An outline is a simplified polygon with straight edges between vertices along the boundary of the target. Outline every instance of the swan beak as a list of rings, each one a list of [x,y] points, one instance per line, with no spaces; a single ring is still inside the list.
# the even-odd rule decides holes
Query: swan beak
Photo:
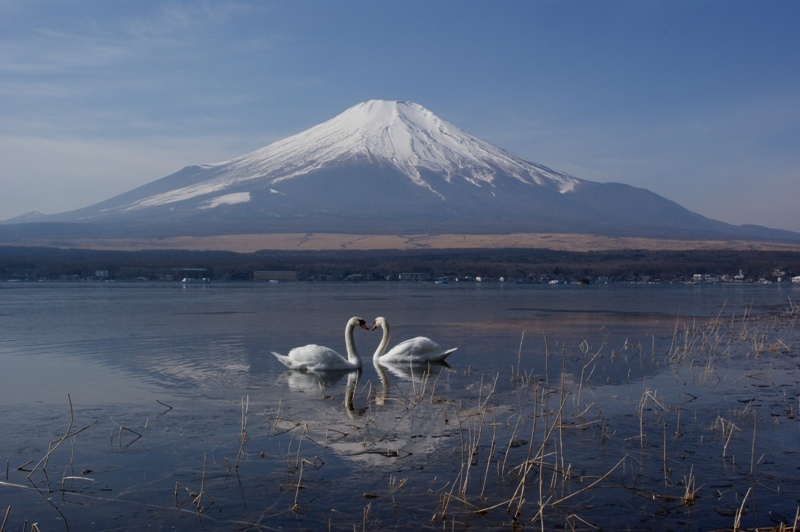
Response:
[[[378,326],[377,324],[373,324],[372,328],[371,329],[373,332]]]
[[[370,331],[371,329],[365,324],[367,323],[362,320],[359,323],[360,327],[364,329]]]

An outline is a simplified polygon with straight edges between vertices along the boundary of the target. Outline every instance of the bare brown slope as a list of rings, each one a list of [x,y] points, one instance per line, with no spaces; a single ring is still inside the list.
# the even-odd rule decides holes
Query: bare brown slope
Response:
[[[363,235],[316,233],[285,233],[281,234],[241,234],[191,237],[102,239],[28,240],[23,245],[98,250],[119,250],[124,251],[169,249],[182,250],[219,250],[243,253],[250,253],[261,250],[294,250],[317,251],[330,250],[435,249],[490,249],[513,248],[544,249],[571,251],[600,251],[630,249],[655,250],[751,250],[774,251],[800,251],[800,244],[736,240],[732,241],[709,241],[603,237],[594,235],[560,234],[448,235]]]

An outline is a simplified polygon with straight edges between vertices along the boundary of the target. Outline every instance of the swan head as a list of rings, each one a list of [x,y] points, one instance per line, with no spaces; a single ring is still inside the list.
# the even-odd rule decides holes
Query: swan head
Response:
[[[359,317],[353,317],[348,321],[348,325],[354,328],[358,326],[366,330],[372,330],[367,325],[365,320]]]
[[[383,317],[377,317],[374,321],[373,325],[371,329],[372,330],[374,331],[377,327],[385,328],[386,323],[386,319]]]

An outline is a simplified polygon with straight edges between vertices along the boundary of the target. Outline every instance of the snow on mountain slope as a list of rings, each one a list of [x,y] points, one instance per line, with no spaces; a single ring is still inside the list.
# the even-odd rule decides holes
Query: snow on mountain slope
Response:
[[[249,181],[260,180],[273,185],[310,173],[336,161],[361,158],[373,163],[390,165],[408,177],[414,184],[427,189],[443,198],[442,193],[423,177],[421,169],[441,175],[447,183],[460,178],[477,187],[492,186],[498,174],[508,175],[523,183],[557,189],[561,192],[570,192],[582,181],[563,173],[525,161],[469,134],[438,117],[420,105],[412,102],[372,100],[354,106],[328,121],[233,160],[201,167],[210,170],[216,170],[210,179],[140,199],[123,208],[128,211],[172,203],[227,190]]]
[[[194,165],[104,201],[75,211],[11,221],[6,232],[13,239],[27,233],[57,239],[78,233],[98,237],[160,237],[186,235],[337,232],[355,234],[428,234],[581,233],[621,236],[716,239],[749,237],[800,240],[800,235],[765,228],[733,226],[704,217],[650,191],[616,183],[599,183],[580,179],[519,158],[461,130],[416,103],[374,100],[358,104],[324,123],[235,159],[215,164]]]

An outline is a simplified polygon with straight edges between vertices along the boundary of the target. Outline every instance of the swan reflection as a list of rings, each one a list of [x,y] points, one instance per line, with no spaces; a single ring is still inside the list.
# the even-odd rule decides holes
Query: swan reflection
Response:
[[[397,362],[382,361],[378,362],[374,362],[375,367],[383,366],[385,370],[395,376],[418,384],[430,379],[435,378],[445,369],[451,368],[451,366],[445,362]]]
[[[448,365],[443,363],[383,363],[373,360],[376,375],[369,375],[368,381],[363,381],[363,371],[327,371],[289,370],[281,375],[292,391],[310,393],[308,397],[283,403],[278,407],[283,425],[290,430],[303,430],[303,437],[314,441],[352,463],[356,462],[366,465],[383,465],[392,460],[401,460],[409,456],[433,453],[443,445],[449,445],[458,434],[458,427],[448,423],[442,412],[447,408],[445,402],[429,400],[433,393],[440,394],[436,381]],[[365,389],[359,390],[359,385],[365,382]]]
[[[390,392],[391,382],[390,375],[397,377],[405,381],[410,381],[412,385],[422,390],[431,379],[435,381],[443,370],[451,367],[445,362],[393,362],[381,361],[377,358],[373,358],[373,363],[381,383],[381,388],[375,395],[376,404],[380,406],[385,405],[390,396]]]
[[[355,391],[356,391],[361,371],[356,371],[348,373],[344,402],[345,410],[350,418],[354,420],[358,418],[363,412],[363,410],[358,411],[355,407]]]
[[[321,392],[326,390],[335,386],[347,376],[349,383],[350,375],[355,374],[360,374],[361,370],[357,370],[346,372],[338,370],[324,371],[308,371],[291,369],[283,373],[278,380],[285,380],[290,390],[298,392]]]

